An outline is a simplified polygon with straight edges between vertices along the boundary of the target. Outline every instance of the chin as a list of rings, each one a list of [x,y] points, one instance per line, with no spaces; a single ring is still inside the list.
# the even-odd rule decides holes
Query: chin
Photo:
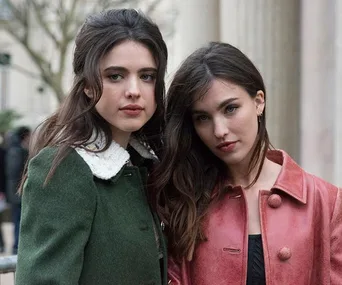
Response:
[[[222,160],[227,166],[230,166],[238,164],[242,161],[243,161],[244,157],[243,157],[240,155],[236,153],[235,154],[231,154],[227,157],[228,156],[224,157],[221,156],[217,157]]]
[[[127,127],[122,127],[121,130],[125,132],[131,132],[129,133],[135,132],[141,129],[144,125],[145,124],[138,124],[140,125],[136,125]]]
[[[234,166],[238,165],[241,161],[242,160],[226,160],[224,161],[227,166]]]

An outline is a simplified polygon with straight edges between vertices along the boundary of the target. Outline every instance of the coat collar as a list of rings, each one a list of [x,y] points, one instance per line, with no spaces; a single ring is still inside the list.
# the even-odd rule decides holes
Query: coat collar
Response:
[[[286,193],[300,202],[306,205],[307,201],[307,189],[304,184],[304,176],[305,172],[303,170],[285,151],[281,150],[270,150],[267,154],[267,158],[276,163],[282,165],[280,173],[272,189],[277,189]]]
[[[99,134],[95,141],[91,137],[89,145],[88,143],[83,147],[75,147],[76,152],[80,155],[87,164],[95,177],[105,180],[108,180],[115,176],[122,168],[125,165],[130,162],[130,156],[129,152],[113,140],[111,144],[105,151],[99,152],[92,152],[102,149],[105,145],[105,138],[103,134]],[[129,144],[141,156],[146,159],[158,160],[155,154],[144,145],[139,142],[135,137],[131,137]]]

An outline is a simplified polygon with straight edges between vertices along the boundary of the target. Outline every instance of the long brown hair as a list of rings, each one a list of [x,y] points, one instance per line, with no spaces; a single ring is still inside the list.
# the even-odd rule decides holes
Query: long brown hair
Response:
[[[224,192],[224,183],[228,177],[227,170],[222,161],[211,153],[196,134],[191,117],[191,109],[195,101],[199,99],[206,94],[214,79],[222,79],[238,85],[244,88],[253,99],[256,95],[258,90],[262,90],[266,96],[266,92],[263,80],[259,72],[252,62],[238,49],[228,44],[213,42],[207,46],[199,49],[189,56],[183,63],[174,76],[167,94],[166,113],[166,123],[164,137],[164,152],[158,165],[153,174],[153,187],[155,198],[155,205],[159,215],[166,224],[169,241],[170,253],[176,258],[185,257],[190,260],[197,242],[205,240],[201,227],[201,223],[211,201],[212,190],[217,186],[219,198]],[[254,150],[249,165],[249,171],[258,166],[257,174],[252,183],[256,182],[260,174],[264,159],[270,145],[265,120],[266,113],[265,110],[260,118],[259,128]]]
[[[141,129],[134,133],[139,140],[146,144],[158,155],[161,148],[161,142],[160,138],[164,123],[164,110],[165,88],[164,79],[168,57],[167,48],[158,26],[143,14],[133,9],[112,9],[87,17],[76,38],[73,63],[73,70],[75,75],[73,85],[69,94],[56,112],[38,127],[33,137],[33,143],[29,155],[29,159],[35,156],[43,148],[49,146],[58,146],[58,150],[46,179],[47,182],[60,163],[71,150],[70,146],[80,147],[91,138],[93,133],[98,134],[102,132],[105,136],[106,144],[101,151],[105,150],[111,145],[112,137],[109,124],[95,111],[95,106],[101,97],[103,88],[99,64],[100,60],[116,45],[126,40],[136,41],[146,46],[155,58],[157,65],[155,92],[155,97],[157,108],[153,116]],[[27,168],[26,167],[20,189],[22,192],[22,186],[26,178]],[[84,91],[87,86],[92,95],[90,99]]]

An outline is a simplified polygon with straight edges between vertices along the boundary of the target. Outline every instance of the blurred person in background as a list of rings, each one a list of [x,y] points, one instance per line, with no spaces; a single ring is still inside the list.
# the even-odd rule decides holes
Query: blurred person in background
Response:
[[[0,253],[3,253],[5,249],[4,241],[3,237],[2,228],[2,221],[3,217],[2,213],[3,211],[6,207],[6,189],[5,160],[6,151],[4,146],[3,145],[3,139],[0,135]]]
[[[13,254],[17,254],[18,245],[19,237],[19,232],[21,212],[21,199],[18,193],[18,188],[20,184],[23,172],[28,156],[29,142],[30,144],[31,129],[26,126],[20,126],[13,131],[8,137],[5,166],[6,168],[6,189],[7,197],[8,201],[11,206],[12,221],[14,225],[14,241],[12,251]]]

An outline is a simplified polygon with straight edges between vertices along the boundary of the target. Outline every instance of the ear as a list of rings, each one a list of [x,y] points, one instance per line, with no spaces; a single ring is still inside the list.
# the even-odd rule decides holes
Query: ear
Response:
[[[84,88],[84,93],[85,93],[87,97],[92,98],[93,96],[93,95],[90,89],[88,88]]]
[[[256,95],[254,99],[257,111],[257,115],[259,116],[263,113],[265,106],[265,96],[263,91],[262,90],[258,90]]]

